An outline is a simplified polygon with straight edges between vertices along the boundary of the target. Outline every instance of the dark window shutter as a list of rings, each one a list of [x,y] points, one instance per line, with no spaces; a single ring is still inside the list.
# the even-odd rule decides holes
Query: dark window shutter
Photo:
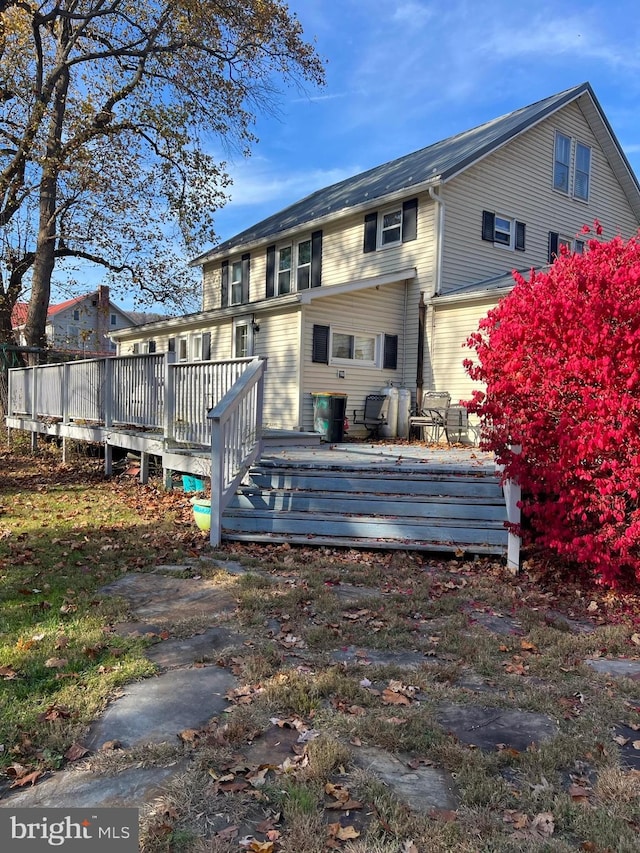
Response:
[[[321,286],[322,274],[322,246],[323,232],[320,230],[312,233],[311,238],[311,287],[317,287]]]
[[[372,252],[376,251],[377,243],[377,212],[373,212],[365,215],[364,224],[364,253]]]
[[[172,337],[168,339],[168,352],[175,352],[176,350],[176,341],[175,337]]]
[[[266,298],[273,297],[275,292],[275,271],[276,245],[267,247],[266,254]]]
[[[330,326],[314,325],[313,330],[312,362],[328,364],[329,360],[329,340]]]
[[[558,256],[559,242],[559,234],[556,232],[549,232],[548,239],[548,261],[550,264],[554,262],[555,258]]]
[[[398,337],[397,335],[384,335],[384,342],[383,369],[397,369]]]
[[[249,300],[250,267],[250,253],[242,254],[241,260],[242,264],[242,275],[241,284],[242,294],[241,299],[242,303],[247,303]]]
[[[211,357],[211,348],[210,346],[211,336],[210,332],[206,332],[202,334],[202,352],[201,357],[203,361],[208,361]]]
[[[525,238],[526,228],[525,223],[516,221],[515,226],[515,249],[519,251],[525,251]]]
[[[150,340],[149,343],[148,348],[148,352],[151,354],[156,353],[156,341],[154,340]]]
[[[495,215],[491,212],[487,211],[483,211],[482,216],[482,239],[487,241],[494,242],[495,228]]]
[[[222,261],[221,270],[221,307],[227,307],[229,303],[229,260]]]
[[[414,198],[403,203],[402,232],[402,243],[417,240],[417,211],[418,199]]]

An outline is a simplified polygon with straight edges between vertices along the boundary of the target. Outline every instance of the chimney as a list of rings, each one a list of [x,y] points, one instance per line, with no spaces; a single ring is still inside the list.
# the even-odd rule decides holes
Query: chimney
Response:
[[[100,354],[107,350],[107,341],[106,337],[109,326],[109,305],[110,301],[109,286],[105,285],[99,285],[98,290],[98,295],[96,333],[96,349]]]
[[[104,312],[108,311],[110,298],[109,289],[109,285],[100,285],[98,289],[98,308],[101,308]]]

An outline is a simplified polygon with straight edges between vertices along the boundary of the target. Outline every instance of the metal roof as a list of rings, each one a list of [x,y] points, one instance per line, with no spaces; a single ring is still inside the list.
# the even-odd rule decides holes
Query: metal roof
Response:
[[[599,114],[601,121],[599,137],[601,144],[608,140],[608,155],[619,158],[614,168],[627,192],[637,193],[635,208],[640,219],[640,186],[606,119],[589,83],[584,83],[461,133],[322,189],[318,190],[227,240],[192,261],[192,265],[199,265],[244,246],[278,236],[329,216],[355,208],[374,204],[387,196],[417,187],[445,182],[529,128],[572,101],[586,94],[591,100],[590,119]]]

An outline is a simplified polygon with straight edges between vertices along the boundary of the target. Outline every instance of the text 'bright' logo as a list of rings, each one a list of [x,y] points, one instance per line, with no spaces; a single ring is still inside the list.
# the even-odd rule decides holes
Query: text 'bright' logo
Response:
[[[87,852],[87,841],[91,841],[91,853],[114,851],[118,853],[133,853],[138,850],[139,820],[138,810],[129,808],[105,808],[93,809],[88,814],[82,809],[36,809],[20,808],[9,814],[0,810],[0,849],[23,850],[31,852],[63,847],[70,852],[77,851]]]

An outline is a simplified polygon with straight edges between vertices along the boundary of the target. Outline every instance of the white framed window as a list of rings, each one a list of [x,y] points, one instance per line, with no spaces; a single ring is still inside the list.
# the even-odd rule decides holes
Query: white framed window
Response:
[[[585,201],[589,200],[591,163],[591,148],[579,142],[576,142],[573,194],[575,198]]]
[[[244,358],[254,355],[254,334],[252,322],[252,318],[246,316],[233,319],[233,337],[232,358]]]
[[[242,300],[242,261],[234,261],[231,266],[231,277],[230,298],[230,302],[232,305],[241,304]]]
[[[585,241],[579,238],[570,236],[556,232],[549,232],[548,239],[548,263],[553,263],[556,258],[561,256],[566,253],[584,254],[586,246]]]
[[[191,342],[191,361],[202,361],[202,346],[203,342],[201,333],[197,333],[192,336]]]
[[[277,256],[275,290],[277,295],[284,295],[292,292],[310,288],[311,284],[312,244],[311,239],[305,239],[296,243],[280,246],[277,250]]]
[[[402,232],[403,210],[401,206],[392,210],[382,211],[378,219],[378,246],[382,248],[399,245],[402,241]]]
[[[555,134],[554,145],[553,188],[567,196],[571,194],[573,198],[583,201],[589,201],[592,152],[591,147],[557,130]]]
[[[184,362],[188,361],[189,350],[188,345],[188,340],[187,336],[180,336],[177,341],[177,360],[180,362]]]
[[[507,249],[521,251],[525,251],[526,224],[504,214],[485,210],[482,214],[482,239]]]
[[[360,366],[380,367],[380,335],[365,332],[355,333],[332,327],[330,341],[330,364],[351,364],[356,363]]]

